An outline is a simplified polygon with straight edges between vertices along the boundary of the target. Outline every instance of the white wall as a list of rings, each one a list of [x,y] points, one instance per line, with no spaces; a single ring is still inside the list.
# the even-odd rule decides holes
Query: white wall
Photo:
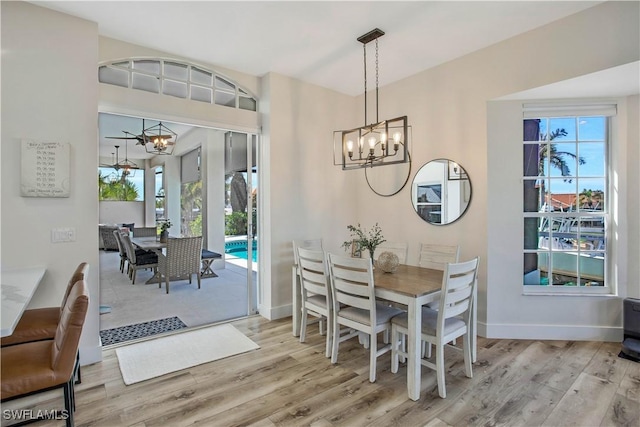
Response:
[[[59,306],[70,276],[81,261],[90,263],[89,277],[90,305],[80,344],[81,363],[85,364],[100,360],[98,307],[99,302],[97,165],[98,161],[97,138],[97,24],[21,2],[1,2],[2,85],[1,102],[1,175],[2,179],[1,210],[1,256],[3,269],[45,265],[48,271],[28,307]],[[70,177],[71,191],[69,198],[21,198],[19,188],[21,145],[21,137],[42,141],[67,142],[71,145]],[[75,227],[76,242],[51,244],[50,230],[57,227]]]
[[[608,2],[476,52],[382,88],[380,95],[380,117],[384,118],[407,114],[413,129],[413,174],[423,164],[435,158],[447,158],[459,162],[467,171],[473,187],[473,197],[467,213],[457,222],[444,226],[429,225],[418,218],[411,205],[410,184],[396,196],[386,198],[378,197],[368,190],[362,172],[353,172],[357,185],[357,221],[368,227],[378,221],[387,240],[409,242],[408,264],[417,264],[419,242],[449,242],[461,245],[461,260],[480,255],[478,308],[481,334],[496,335],[503,325],[517,325],[500,336],[523,337],[530,332],[521,329],[523,311],[544,313],[546,327],[539,337],[554,333],[569,339],[584,322],[586,315],[572,316],[575,311],[590,314],[587,324],[591,339],[610,337],[609,332],[620,328],[620,301],[583,298],[570,300],[571,311],[566,304],[557,304],[554,312],[545,309],[550,299],[521,298],[521,247],[513,248],[513,236],[521,235],[520,210],[504,209],[506,201],[496,204],[508,185],[520,186],[519,180],[506,182],[494,178],[510,168],[509,158],[517,165],[522,155],[495,143],[496,137],[487,126],[487,102],[501,96],[587,74],[638,60],[639,52],[638,2]],[[521,139],[521,116],[501,118],[501,127],[518,126],[517,141]],[[625,259],[620,258],[620,268],[627,270]],[[522,199],[520,193],[510,203]],[[631,218],[638,219],[637,209]]]
[[[261,228],[260,238],[270,243],[261,253],[268,265],[262,281],[264,293],[260,310],[261,314],[270,319],[291,315],[291,268],[293,261],[292,240],[323,237],[325,249],[342,252],[340,245],[347,235],[346,225],[352,222],[356,215],[355,182],[337,166],[333,166],[332,135],[333,130],[350,128],[354,122],[354,99],[350,97],[271,72],[263,78],[260,102],[263,119],[262,157],[270,172],[269,177],[260,177],[261,194],[267,194],[268,198],[259,197],[259,203],[266,202],[262,220],[270,219],[270,229]]]
[[[141,201],[130,201],[126,202],[122,201],[99,201],[99,223],[104,224],[113,224],[134,223],[136,227],[145,227],[145,202]],[[154,202],[150,203],[155,206]]]

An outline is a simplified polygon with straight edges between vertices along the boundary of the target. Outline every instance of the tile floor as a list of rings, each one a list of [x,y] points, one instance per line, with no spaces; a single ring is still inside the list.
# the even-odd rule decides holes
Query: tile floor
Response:
[[[100,305],[111,306],[111,313],[100,314],[100,330],[107,329],[175,316],[179,317],[188,327],[198,326],[245,316],[247,309],[246,269],[227,262],[224,269],[214,270],[219,277],[202,279],[201,289],[197,289],[197,281],[194,276],[190,285],[187,280],[171,281],[170,293],[166,294],[164,285],[160,289],[157,284],[148,284],[144,283],[152,276],[152,271],[142,270],[137,271],[136,285],[132,285],[126,274],[119,273],[119,252],[104,251],[100,250]]]

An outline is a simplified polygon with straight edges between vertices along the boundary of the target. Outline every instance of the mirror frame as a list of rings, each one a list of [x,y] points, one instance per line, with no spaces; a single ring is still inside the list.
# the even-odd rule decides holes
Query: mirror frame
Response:
[[[459,163],[447,158],[436,158],[438,159],[433,159],[425,163],[417,169],[412,181],[412,188],[410,194],[410,201],[413,209],[421,220],[431,225],[438,226],[446,226],[454,223],[464,216],[469,209],[469,207],[472,201],[473,189],[471,180],[465,168]],[[439,161],[446,161],[446,181],[459,181],[464,180],[468,181],[469,189],[469,197],[465,208],[458,216],[458,217],[446,223],[436,223],[428,221],[419,214],[417,207],[413,199],[413,188],[416,184],[416,178],[422,169],[431,163]],[[460,173],[458,174],[450,169],[452,164],[457,165],[460,169]],[[451,176],[455,173],[454,177]]]
[[[396,167],[401,167],[408,163],[409,167],[408,169],[406,178],[403,183],[398,190],[392,193],[388,194],[383,194],[375,190],[372,186],[366,171],[370,168],[365,168],[365,178],[368,185],[371,190],[377,195],[384,197],[390,197],[395,195],[402,191],[407,184],[411,176],[412,166],[412,162],[410,153],[408,151],[408,162],[400,164],[390,164],[387,166]]]

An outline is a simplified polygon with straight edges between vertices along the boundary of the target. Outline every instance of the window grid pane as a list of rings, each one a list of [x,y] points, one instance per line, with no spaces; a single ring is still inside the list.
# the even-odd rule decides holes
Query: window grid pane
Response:
[[[608,220],[605,200],[606,184],[606,117],[564,117],[560,118],[543,118],[524,121],[523,156],[524,270],[523,285],[571,287],[605,286],[606,256],[606,224]]]
[[[252,111],[257,111],[257,100],[246,91],[227,79],[199,67],[174,61],[165,61],[161,59],[131,59],[124,61],[120,60],[99,67],[99,82],[161,94],[179,97],[234,108]]]

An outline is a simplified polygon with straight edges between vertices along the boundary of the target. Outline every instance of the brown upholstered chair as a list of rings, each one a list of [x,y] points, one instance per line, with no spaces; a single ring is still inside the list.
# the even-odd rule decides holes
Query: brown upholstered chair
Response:
[[[61,305],[57,307],[49,307],[25,310],[16,326],[12,335],[1,338],[1,345],[3,347],[30,342],[45,340],[53,340],[55,335],[61,315],[72,288],[77,281],[86,280],[89,270],[89,264],[83,261],[75,270],[68,283]]]
[[[74,384],[73,377],[80,364],[77,357],[79,342],[89,303],[88,289],[86,281],[82,280],[75,283],[69,294],[61,314],[54,340],[40,341],[16,345],[3,348],[1,354],[1,401],[4,402],[63,387],[64,395],[64,411],[61,415],[66,418],[66,426],[73,426],[73,414],[75,407]]]

